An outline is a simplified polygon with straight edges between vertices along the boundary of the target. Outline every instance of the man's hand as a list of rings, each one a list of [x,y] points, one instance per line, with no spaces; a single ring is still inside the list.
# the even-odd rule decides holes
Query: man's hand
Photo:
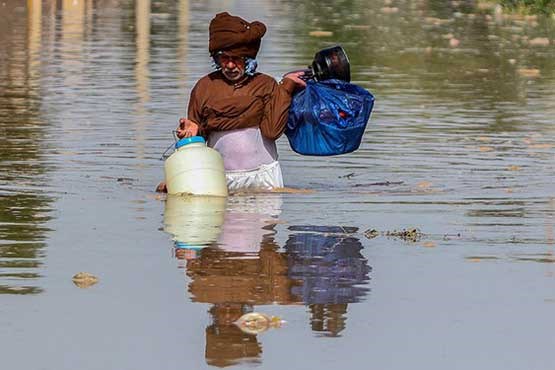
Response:
[[[300,78],[300,77],[304,75],[304,71],[294,71],[296,72],[291,72],[283,76],[285,77],[282,78],[287,78],[293,81],[294,81],[297,86],[302,88],[306,87],[306,82]]]
[[[179,121],[179,126],[177,129],[177,137],[181,139],[182,138],[194,136],[198,135],[199,127],[197,123],[186,118],[180,118]]]

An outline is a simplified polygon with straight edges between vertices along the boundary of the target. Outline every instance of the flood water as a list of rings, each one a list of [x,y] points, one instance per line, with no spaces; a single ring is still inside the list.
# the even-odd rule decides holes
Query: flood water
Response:
[[[555,339],[555,19],[503,15],[487,4],[470,1],[265,1],[31,0],[0,2],[0,341],[2,369],[199,369],[219,367],[277,369],[392,369],[423,368],[552,369]],[[278,78],[288,71],[305,67],[318,49],[340,42],[350,57],[353,82],[371,90],[377,102],[359,151],[339,157],[303,157],[292,152],[284,136],[278,143],[286,186],[300,190],[294,193],[242,194],[224,200],[163,197],[152,191],[163,176],[162,151],[172,143],[171,131],[186,111],[189,92],[196,80],[212,69],[208,55],[208,22],[217,12],[226,11],[268,24],[259,58],[259,70]],[[257,334],[245,333],[232,323],[248,311],[277,316],[287,323]],[[70,278],[82,270],[99,276],[98,284],[81,290]],[[412,236],[401,232],[417,228]]]

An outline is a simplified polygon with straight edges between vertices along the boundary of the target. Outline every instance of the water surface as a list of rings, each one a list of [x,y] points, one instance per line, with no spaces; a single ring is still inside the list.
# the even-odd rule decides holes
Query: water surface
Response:
[[[0,343],[4,350],[1,362],[11,369],[185,368],[243,367],[304,369],[369,368],[435,368],[550,369],[550,351],[555,343],[551,321],[554,301],[555,129],[555,27],[553,19],[502,15],[483,3],[430,1],[345,2],[281,1],[155,1],[28,0],[0,3]],[[358,152],[333,158],[302,157],[293,153],[284,137],[278,142],[286,186],[305,190],[295,193],[238,195],[223,201],[166,198],[152,192],[163,175],[160,155],[172,140],[171,131],[186,111],[188,95],[196,80],[211,69],[207,50],[208,22],[220,10],[265,22],[269,26],[259,57],[260,70],[276,77],[309,64],[316,50],[340,42],[351,59],[353,81],[376,95],[376,107]],[[254,310],[285,319],[285,326],[251,336],[232,323],[243,314]],[[101,281],[90,289],[79,289],[70,280],[79,271],[93,272]],[[402,232],[416,227],[420,233],[414,238],[403,238]],[[332,31],[332,36],[312,37],[311,31]]]

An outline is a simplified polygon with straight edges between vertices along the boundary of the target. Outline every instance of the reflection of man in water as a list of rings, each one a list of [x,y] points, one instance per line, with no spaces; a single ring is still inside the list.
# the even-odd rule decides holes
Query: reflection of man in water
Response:
[[[213,304],[211,309],[212,323],[206,330],[206,357],[207,363],[218,366],[225,366],[235,363],[254,360],[262,351],[256,335],[243,333],[234,323],[243,313],[252,312],[254,305],[288,304],[292,302],[290,291],[291,282],[287,277],[287,262],[285,256],[277,251],[278,247],[273,240],[273,232],[269,231],[263,238],[259,246],[259,251],[255,254],[248,252],[231,252],[217,247],[203,248],[196,259],[187,261],[187,274],[191,279],[189,290],[193,301]]]
[[[289,227],[294,233],[290,235],[285,247],[286,252],[280,252],[275,239],[277,218],[281,211],[281,195],[277,194],[253,196],[229,197],[224,215],[219,214],[216,222],[203,212],[206,207],[189,203],[189,212],[176,212],[172,204],[167,204],[165,219],[166,230],[171,233],[184,245],[202,244],[210,240],[212,245],[196,251],[196,258],[186,260],[186,273],[191,279],[188,288],[193,302],[211,303],[212,322],[206,329],[206,360],[209,365],[226,366],[242,362],[258,361],[262,349],[256,335],[245,334],[234,323],[241,315],[253,311],[254,306],[308,304],[312,315],[311,324],[313,331],[336,335],[344,329],[347,304],[361,299],[368,290],[355,285],[367,283],[369,268],[360,252],[362,246],[358,239],[350,236],[356,229],[320,227]],[[198,234],[195,229],[211,226],[214,232]],[[176,252],[179,257],[185,252]],[[182,220],[183,228],[178,221]]]
[[[174,249],[174,255],[176,259],[181,260],[188,260],[196,258],[198,252],[199,251],[194,249],[188,248],[183,248],[177,243],[176,242]]]
[[[188,211],[184,211],[182,207],[173,207],[176,200],[170,197],[166,206],[165,223],[166,228],[178,241],[177,245],[190,246],[211,244],[195,252],[196,259],[186,259],[186,273],[191,279],[189,290],[193,301],[213,304],[210,311],[212,322],[206,329],[206,360],[208,364],[221,367],[244,362],[258,362],[262,349],[256,335],[244,333],[233,323],[245,313],[252,312],[254,305],[269,305],[275,302],[286,304],[291,302],[290,281],[287,277],[287,258],[278,252],[278,247],[274,240],[276,220],[281,211],[281,194],[255,196],[230,197],[224,205],[217,208],[212,201],[211,208],[200,205],[203,200],[187,201]],[[207,208],[224,212],[214,217],[203,211]],[[190,257],[190,253],[176,250],[176,256]],[[177,200],[177,206],[186,201]],[[202,232],[207,228],[213,232]]]
[[[321,228],[311,228],[319,232],[295,233],[290,235],[285,247],[288,258],[288,276],[300,284],[292,287],[292,293],[309,306],[311,314],[311,326],[314,331],[322,332],[327,336],[337,336],[345,327],[347,303],[357,302],[367,294],[368,288],[360,286],[367,283],[369,279],[368,274],[370,270],[366,260],[360,252],[363,247],[357,238],[343,234],[328,234]],[[289,229],[299,229],[303,231],[310,231],[311,227],[293,227]],[[343,229],[330,227],[328,231],[337,232]]]

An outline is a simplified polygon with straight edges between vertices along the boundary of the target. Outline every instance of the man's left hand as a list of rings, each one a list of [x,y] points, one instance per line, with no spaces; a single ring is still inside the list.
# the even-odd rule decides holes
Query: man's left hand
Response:
[[[283,76],[285,77],[282,78],[287,78],[293,81],[294,81],[297,86],[302,88],[306,87],[306,82],[300,77],[304,75],[304,71],[294,71],[296,72],[291,72]]]

